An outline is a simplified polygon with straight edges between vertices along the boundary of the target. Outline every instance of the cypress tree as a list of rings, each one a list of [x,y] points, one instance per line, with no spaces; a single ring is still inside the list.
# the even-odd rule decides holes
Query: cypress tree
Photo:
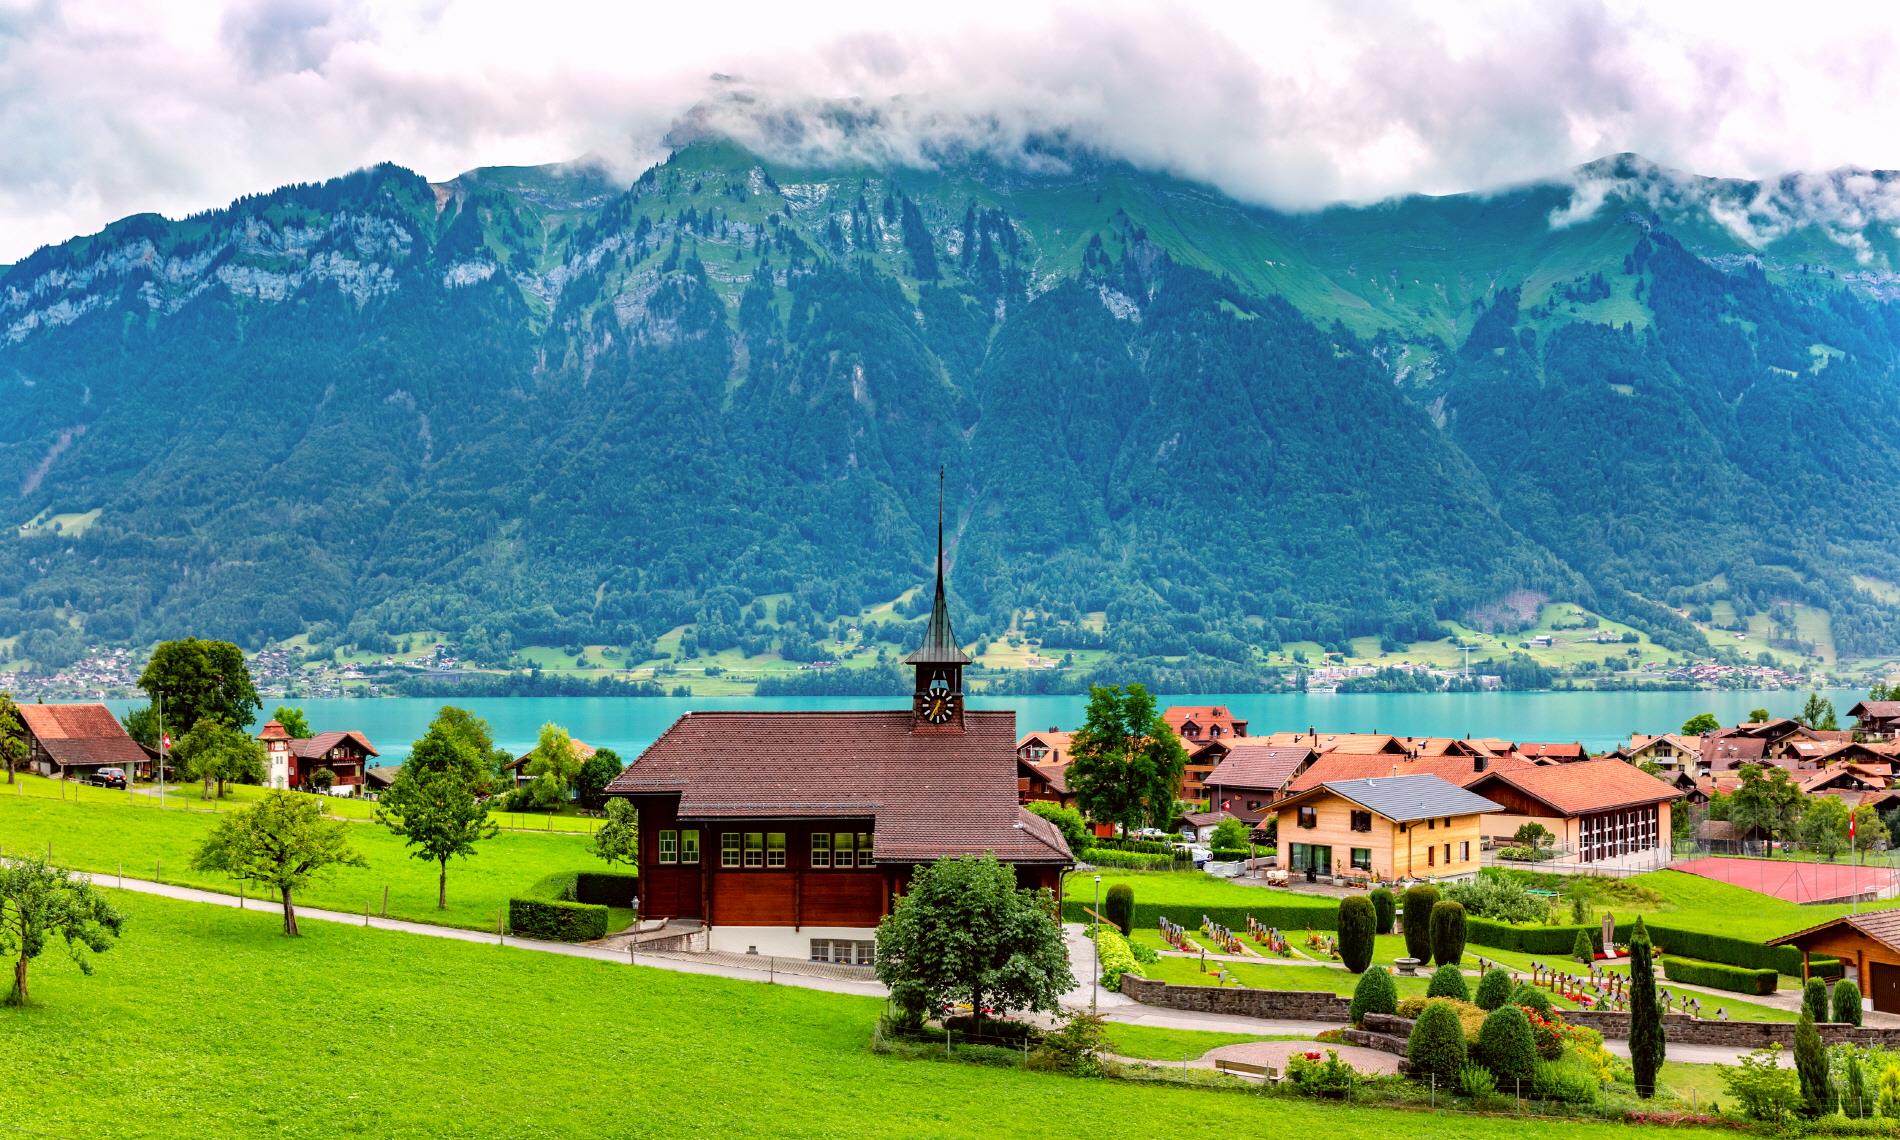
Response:
[[[1654,1095],[1657,1075],[1665,1057],[1665,1040],[1652,959],[1652,945],[1644,923],[1638,917],[1629,943],[1630,959],[1629,971],[1630,981],[1629,1001],[1631,1012],[1629,1045],[1636,1091],[1639,1097],[1646,1099]]]
[[[1802,998],[1802,1009],[1817,1023],[1827,1021],[1829,1004],[1826,982],[1818,977],[1810,977],[1804,986]]]
[[[1354,895],[1341,900],[1337,917],[1338,947],[1342,962],[1348,970],[1356,974],[1363,973],[1370,964],[1374,954],[1375,915],[1373,905],[1367,897]]]
[[[1102,916],[1117,927],[1124,936],[1128,936],[1131,932],[1134,910],[1134,894],[1131,886],[1119,883],[1109,887],[1104,898]]]
[[[1374,909],[1376,921],[1375,929],[1377,934],[1388,935],[1393,931],[1396,914],[1396,899],[1390,890],[1384,887],[1378,887],[1370,892],[1369,897]]]
[[[1454,901],[1446,900],[1435,903],[1430,912],[1429,927],[1433,957],[1439,965],[1456,967],[1460,964],[1466,941],[1466,913],[1462,905]]]
[[[1829,1085],[1829,1066],[1826,1050],[1810,1013],[1805,1007],[1797,1023],[1794,1048],[1794,1058],[1806,1111],[1811,1116],[1820,1116],[1826,1112],[1831,1099]]]
[[[1433,908],[1438,900],[1438,893],[1434,887],[1421,885],[1408,889],[1403,896],[1403,915],[1404,935],[1408,956],[1417,959],[1422,963],[1431,961],[1430,916]]]
[[[1863,1016],[1862,995],[1856,983],[1850,979],[1844,979],[1835,985],[1832,997],[1832,1020],[1837,1023],[1844,1023],[1856,1026],[1861,1025]]]

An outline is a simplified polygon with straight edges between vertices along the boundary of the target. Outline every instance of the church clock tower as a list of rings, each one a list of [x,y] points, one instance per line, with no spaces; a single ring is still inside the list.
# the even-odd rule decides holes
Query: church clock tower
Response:
[[[959,647],[951,628],[944,588],[943,525],[943,473],[940,468],[939,508],[935,591],[933,607],[922,645],[903,660],[916,669],[913,699],[913,732],[962,732],[964,723],[964,696],[961,683],[963,666],[971,660]]]

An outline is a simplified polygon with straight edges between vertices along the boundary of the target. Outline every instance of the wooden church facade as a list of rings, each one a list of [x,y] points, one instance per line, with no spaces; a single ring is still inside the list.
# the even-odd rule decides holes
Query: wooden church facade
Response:
[[[936,597],[923,645],[905,659],[916,674],[910,709],[865,712],[694,712],[682,717],[636,759],[607,789],[637,806],[640,824],[642,917],[699,919],[707,925],[709,948],[868,965],[873,958],[875,927],[905,889],[915,867],[945,856],[992,854],[1012,866],[1020,885],[1060,890],[1062,873],[1074,860],[1058,830],[1018,805],[1015,713],[966,710],[960,676],[969,659],[954,642],[944,593],[940,521]]]

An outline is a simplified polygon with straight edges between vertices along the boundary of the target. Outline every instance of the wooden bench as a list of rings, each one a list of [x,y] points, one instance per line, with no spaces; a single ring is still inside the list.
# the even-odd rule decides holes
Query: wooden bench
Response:
[[[1215,1070],[1232,1074],[1258,1077],[1267,1081],[1275,1081],[1279,1079],[1278,1071],[1271,1066],[1225,1059],[1215,1059]]]

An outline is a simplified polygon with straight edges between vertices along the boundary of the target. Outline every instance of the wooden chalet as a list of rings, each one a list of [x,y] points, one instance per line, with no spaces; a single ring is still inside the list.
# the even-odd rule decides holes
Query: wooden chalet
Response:
[[[1481,819],[1503,809],[1496,803],[1433,774],[1411,774],[1402,776],[1322,781],[1277,802],[1277,841],[1285,853],[1283,867],[1312,881],[1324,876],[1386,880],[1463,878],[1476,874],[1481,862]]]
[[[1704,761],[1703,743],[1701,738],[1679,734],[1645,735],[1637,734],[1632,736],[1628,744],[1611,754],[1634,764],[1652,763],[1662,770],[1672,773],[1685,771],[1692,775],[1707,775],[1708,768]]]
[[[365,735],[353,730],[321,732],[307,738],[292,738],[281,723],[273,719],[264,725],[257,737],[266,749],[265,787],[282,789],[314,789],[312,776],[325,768],[333,775],[327,791],[331,795],[353,796],[361,793],[370,759],[379,755]]]
[[[1309,747],[1280,746],[1247,740],[1235,744],[1221,763],[1207,779],[1211,810],[1230,814],[1257,829],[1272,818],[1272,803],[1286,794],[1290,783],[1315,762],[1319,755]]]
[[[1050,802],[1062,807],[1074,807],[1075,798],[1066,781],[1068,764],[1037,764],[1021,759],[1020,754],[1017,761],[1017,785],[1019,802],[1026,804],[1033,802]]]
[[[1847,713],[1856,720],[1856,732],[1872,739],[1888,740],[1900,733],[1900,700],[1873,701],[1869,700],[1856,703]]]
[[[1835,957],[1847,965],[1867,1001],[1875,1011],[1900,1014],[1900,911],[1882,910],[1845,915],[1765,942],[1767,946],[1793,945],[1802,953],[1802,980],[1809,978],[1811,955]]]
[[[1672,840],[1671,805],[1684,795],[1675,785],[1650,775],[1621,759],[1603,759],[1549,766],[1527,764],[1520,768],[1494,770],[1467,785],[1471,790],[1503,806],[1505,811],[1485,819],[1486,835],[1495,841],[1507,841],[1524,823],[1537,822],[1555,834],[1558,850],[1581,862],[1594,862],[1668,849]]]
[[[859,712],[694,712],[682,717],[610,784],[607,794],[632,801],[639,815],[642,916],[700,920],[708,949],[870,965],[875,954],[875,930],[919,866],[944,857],[989,854],[1012,866],[1020,885],[1061,890],[1061,875],[1074,858],[1057,828],[1020,806],[1015,712],[966,709],[961,680],[968,659],[954,639],[945,601],[940,518],[936,596],[922,645],[904,660],[915,670],[915,688],[909,709]]]
[[[527,767],[535,754],[532,749],[503,765],[503,771],[509,773],[516,788],[525,785],[534,778],[527,773]],[[594,747],[578,740],[572,740],[576,758],[582,762],[592,758],[596,751]]]
[[[129,779],[151,773],[152,755],[130,737],[118,719],[101,703],[78,704],[23,704],[17,706],[28,746],[27,770],[55,778],[90,779],[102,768],[120,768]]]

